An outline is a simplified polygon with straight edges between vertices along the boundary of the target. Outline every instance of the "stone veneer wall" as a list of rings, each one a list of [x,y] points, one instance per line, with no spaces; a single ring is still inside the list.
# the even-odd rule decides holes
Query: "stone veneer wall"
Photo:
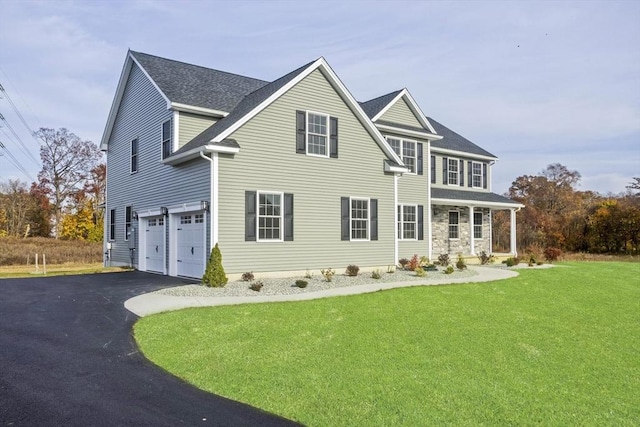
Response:
[[[432,226],[432,237],[433,259],[446,252],[451,256],[456,256],[459,252],[466,256],[470,255],[470,231],[469,208],[461,206],[453,206],[433,205]],[[482,211],[483,215],[483,239],[475,239],[475,253],[479,254],[482,250],[489,254],[491,253],[490,242],[490,210],[485,208],[475,208],[474,212]],[[449,211],[457,211],[460,213],[459,218],[459,239],[449,239]]]

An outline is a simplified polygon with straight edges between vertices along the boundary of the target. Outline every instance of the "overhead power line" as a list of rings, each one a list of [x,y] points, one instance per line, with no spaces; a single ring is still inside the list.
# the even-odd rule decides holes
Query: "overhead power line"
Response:
[[[22,152],[26,155],[38,166],[40,165],[38,161],[26,146],[20,137],[15,131],[11,125],[1,113],[0,114],[0,119],[4,122],[6,126],[11,132],[15,138],[23,148]]]
[[[0,140],[0,147],[6,155],[6,156],[3,155],[5,158],[29,180],[34,182],[35,180],[29,173],[8,149]]]

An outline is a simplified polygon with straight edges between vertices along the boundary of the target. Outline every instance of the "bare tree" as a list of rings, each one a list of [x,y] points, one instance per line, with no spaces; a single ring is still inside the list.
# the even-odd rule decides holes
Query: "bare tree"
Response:
[[[96,145],[90,141],[84,141],[74,134],[63,127],[57,130],[46,128],[41,128],[35,133],[42,141],[40,154],[43,165],[38,177],[42,186],[47,190],[53,208],[55,232],[55,238],[59,237],[59,226],[63,210],[72,197],[77,191],[81,191],[86,180],[101,157],[101,153]]]

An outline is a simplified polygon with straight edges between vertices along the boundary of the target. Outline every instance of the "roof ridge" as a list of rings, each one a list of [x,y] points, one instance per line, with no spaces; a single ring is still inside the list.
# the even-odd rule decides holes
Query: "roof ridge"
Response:
[[[131,50],[130,51],[134,56],[137,54],[145,55],[151,57],[157,58],[162,60],[194,67],[226,74],[254,80],[266,83],[270,83],[270,81],[257,78],[217,69],[178,60],[171,59],[143,52]]]

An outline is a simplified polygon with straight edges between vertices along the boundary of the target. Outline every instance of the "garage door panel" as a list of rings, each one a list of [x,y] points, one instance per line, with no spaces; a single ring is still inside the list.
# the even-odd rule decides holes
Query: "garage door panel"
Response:
[[[145,219],[145,244],[143,248],[146,265],[146,270],[163,273],[164,271],[164,230],[164,218],[160,216],[161,217],[153,217]]]
[[[179,216],[176,236],[177,240],[176,244],[177,256],[177,275],[182,276],[200,278],[204,271],[204,246],[205,230],[204,223],[204,214],[184,214]]]

